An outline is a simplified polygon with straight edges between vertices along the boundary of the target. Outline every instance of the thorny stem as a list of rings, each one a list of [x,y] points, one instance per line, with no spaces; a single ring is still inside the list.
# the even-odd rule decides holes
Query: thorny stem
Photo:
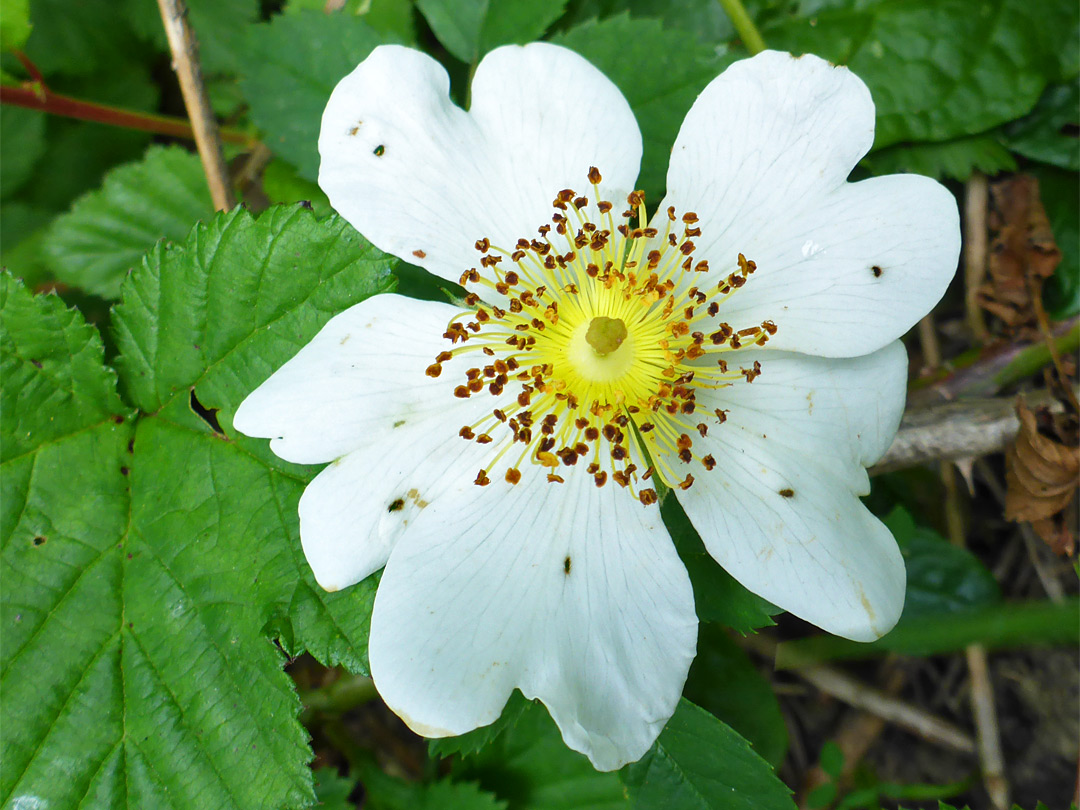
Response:
[[[741,40],[752,56],[765,50],[766,44],[740,0],[719,0],[722,7],[732,22]]]
[[[85,101],[53,92],[38,82],[33,89],[24,87],[0,86],[0,103],[36,110],[59,116],[163,135],[194,140],[194,132],[189,122],[185,119],[177,117],[138,112],[122,108]],[[220,133],[223,141],[243,145],[251,145],[255,140],[243,131],[222,129]]]

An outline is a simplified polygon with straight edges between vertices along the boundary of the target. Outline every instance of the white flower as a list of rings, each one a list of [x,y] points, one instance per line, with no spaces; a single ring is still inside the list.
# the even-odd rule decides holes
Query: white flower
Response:
[[[956,267],[960,239],[956,204],[944,187],[921,176],[892,176],[847,183],[846,177],[873,142],[874,108],[867,88],[854,74],[818,59],[768,52],[735,64],[709,85],[692,106],[673,148],[665,198],[650,223],[634,186],[641,155],[640,133],[627,103],[611,82],[578,55],[550,44],[497,48],[476,68],[469,113],[451,104],[444,69],[422,52],[381,46],[335,89],[322,120],[320,182],[336,209],[378,247],[467,288],[464,308],[381,294],[342,313],[240,405],[233,424],[294,463],[330,463],[307,488],[299,505],[303,547],[318,581],[330,591],[349,586],[385,566],[371,618],[370,664],[381,697],[416,731],[427,736],[457,735],[495,720],[514,687],[546,704],[568,744],[606,771],[643,756],[674,710],[695,650],[696,622],[691,584],[655,506],[657,478],[672,488],[712,556],[751,591],[833,633],[857,640],[876,639],[896,623],[904,600],[905,570],[893,536],[858,500],[870,489],[865,469],[888,448],[903,409],[907,358],[898,338],[940,299]]]

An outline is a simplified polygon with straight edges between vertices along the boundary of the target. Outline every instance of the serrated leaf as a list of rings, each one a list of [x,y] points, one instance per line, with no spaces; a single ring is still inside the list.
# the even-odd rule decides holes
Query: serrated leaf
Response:
[[[621,90],[632,108],[642,132],[644,151],[638,186],[646,191],[648,199],[658,204],[664,187],[670,150],[686,113],[701,90],[733,60],[732,56],[719,56],[715,48],[688,41],[684,33],[664,29],[658,20],[631,19],[627,13],[605,20],[588,22],[552,37],[550,41],[576,51],[607,75]]]
[[[668,496],[662,503],[661,514],[690,577],[694,592],[696,612],[702,622],[715,622],[744,634],[774,624],[771,616],[780,611],[767,601],[747,590],[709,556],[699,536],[675,497]]]
[[[906,141],[943,141],[986,131],[1030,112],[1046,84],[1060,72],[1056,50],[1069,49],[1076,27],[1076,10],[1069,4],[1042,1],[1034,7],[1026,0],[889,0],[852,7],[825,9],[815,16],[798,18],[767,27],[762,34],[771,47],[797,52],[812,52],[851,69],[870,86],[877,110],[876,149]],[[947,32],[949,47],[941,47],[943,32]]]
[[[791,810],[795,807],[790,791],[776,776],[769,764],[755,753],[747,742],[729,727],[684,698],[651,750],[638,762],[627,767],[623,774],[632,807],[638,810],[670,808],[685,810]]]
[[[362,779],[365,797],[364,807],[370,810],[506,810],[507,805],[492,794],[481,789],[477,784],[470,782],[455,782],[445,779],[427,783],[408,782],[388,775],[373,766],[363,768]]]
[[[935,531],[917,524],[909,512],[901,507],[896,507],[883,521],[896,539],[904,556],[907,573],[907,588],[903,614],[900,621],[904,624],[934,615],[944,620],[948,614],[979,609],[999,602],[1002,594],[993,575],[971,551],[952,545]]]
[[[115,311],[123,349],[140,359],[123,365],[128,390],[151,398],[134,425],[111,414],[118,401],[94,331],[51,299],[3,293],[4,442],[3,483],[3,642],[0,701],[5,737],[0,803],[32,798],[56,807],[253,808],[307,806],[313,799],[306,732],[296,721],[300,701],[264,628],[288,623],[295,649],[306,647],[321,660],[363,670],[374,583],[329,595],[317,588],[300,551],[296,503],[313,470],[306,468],[277,469],[251,451],[255,443],[227,437],[212,412],[231,430],[230,415],[244,395],[313,335],[332,313],[390,285],[388,262],[340,220],[319,222],[309,210],[270,211],[257,221],[240,209],[197,228],[183,246],[156,249],[125,286],[125,302]],[[55,778],[59,761],[66,762],[64,779]],[[192,335],[205,335],[203,349],[192,343]]]
[[[0,278],[0,318],[3,386],[0,390],[0,461],[7,462],[27,455],[49,443],[119,417],[121,422],[126,411],[115,391],[116,375],[103,365],[103,346],[97,331],[86,323],[77,311],[68,309],[62,300],[55,296],[35,297],[5,272]]]
[[[874,151],[859,164],[873,175],[884,175],[898,173],[912,173],[924,175],[940,180],[955,180],[965,183],[976,170],[990,176],[1017,168],[1015,160],[999,139],[992,134],[979,134],[941,142],[928,142],[912,144],[899,144]]]
[[[31,28],[29,18],[29,0],[0,0],[0,47],[5,51],[22,48],[30,34]]]
[[[429,752],[432,756],[447,757],[457,754],[469,755],[476,754],[488,745],[506,729],[513,726],[528,708],[530,703],[516,688],[511,694],[499,717],[495,722],[458,736],[433,739],[429,741]]]
[[[213,214],[213,205],[198,156],[178,147],[153,147],[141,161],[116,168],[107,176],[101,189],[90,193],[77,200],[70,213],[61,216],[51,226],[44,245],[44,259],[57,280],[106,298],[118,298],[122,280],[159,238],[182,241],[196,222]]]
[[[527,701],[518,719],[475,755],[458,761],[453,772],[456,778],[478,780],[481,786],[508,802],[510,810],[625,810],[628,804],[616,772],[597,772],[584,756],[566,747],[556,726],[543,706],[535,701]]]
[[[697,655],[691,667],[684,690],[684,696],[731,727],[750,742],[759,755],[778,769],[786,754],[788,741],[787,728],[777,699],[770,683],[756,668],[742,649],[732,640],[724,629],[716,625],[703,623],[699,627]]]
[[[523,44],[540,38],[550,25],[562,15],[568,0],[549,0],[539,3],[534,0],[417,0],[416,4],[438,39],[453,56],[467,64],[476,64],[484,54],[498,46],[512,43]]]
[[[1006,142],[1012,150],[1029,159],[1073,171],[1080,170],[1080,141],[1077,136],[1080,119],[1080,86],[1075,81],[1065,84],[1052,86],[1046,91],[1030,115],[1006,128]]]
[[[311,181],[317,180],[319,161],[317,142],[322,113],[333,88],[381,43],[395,41],[391,36],[378,33],[355,16],[325,14],[312,11],[303,11],[295,14],[280,15],[268,23],[249,27],[245,43],[244,68],[241,89],[250,106],[251,119],[266,135],[265,142],[275,153],[296,167],[300,176]]]
[[[243,40],[247,28],[259,18],[259,0],[186,0],[188,19],[198,41],[201,67],[207,73],[237,74],[242,66]],[[144,0],[125,0],[125,13],[135,31],[161,51],[167,53],[169,48],[157,3]]]

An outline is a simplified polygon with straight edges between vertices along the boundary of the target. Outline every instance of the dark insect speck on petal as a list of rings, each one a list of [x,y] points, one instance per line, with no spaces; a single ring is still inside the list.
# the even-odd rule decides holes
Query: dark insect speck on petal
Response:
[[[387,511],[391,513],[399,511],[404,507],[404,499],[398,498],[391,502]]]

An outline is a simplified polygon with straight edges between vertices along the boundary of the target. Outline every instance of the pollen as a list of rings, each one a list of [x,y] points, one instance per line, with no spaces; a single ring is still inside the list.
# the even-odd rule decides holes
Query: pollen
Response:
[[[461,439],[486,445],[490,458],[473,483],[486,487],[495,473],[513,486],[530,474],[559,485],[568,475],[588,474],[597,487],[616,486],[647,506],[659,501],[654,476],[669,488],[688,489],[698,476],[723,468],[703,447],[705,438],[728,418],[725,410],[698,407],[698,393],[752,382],[763,372],[760,362],[728,364],[725,353],[765,344],[779,330],[775,321],[732,325],[723,319],[726,301],[748,282],[758,266],[741,253],[724,269],[717,258],[697,255],[703,229],[697,214],[668,207],[653,227],[646,218],[644,193],[636,190],[626,198],[626,208],[601,198],[599,169],[588,172],[591,191],[560,190],[552,201],[552,222],[541,224],[535,237],[524,235],[511,245],[498,245],[484,235],[476,240],[477,265],[462,272],[466,309],[454,318],[443,335],[449,344],[426,370],[428,377],[440,377],[445,363],[464,355],[481,360],[464,363],[464,376],[448,382],[448,393],[457,398],[493,397],[490,413],[460,430]]]

